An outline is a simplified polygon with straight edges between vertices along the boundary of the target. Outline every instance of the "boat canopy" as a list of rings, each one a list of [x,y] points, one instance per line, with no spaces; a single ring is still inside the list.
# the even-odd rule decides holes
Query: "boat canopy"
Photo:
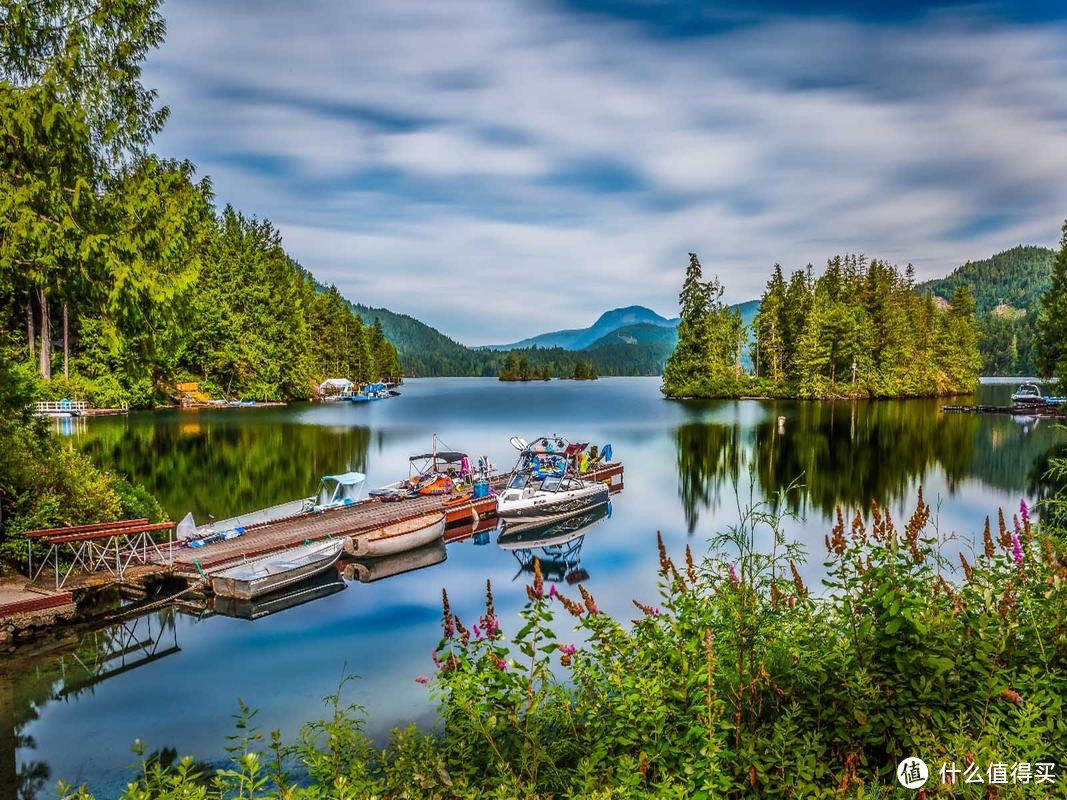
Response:
[[[336,475],[331,475],[323,476],[322,481],[334,481],[343,486],[354,486],[363,483],[366,479],[366,475],[352,471]]]
[[[351,388],[353,384],[350,380],[342,378],[330,378],[323,381],[319,386],[320,391],[335,390],[343,391]]]
[[[467,457],[467,454],[456,451],[439,451],[435,453],[428,453],[411,456],[409,460],[413,462],[437,459],[436,460],[441,462],[450,463],[458,462]]]

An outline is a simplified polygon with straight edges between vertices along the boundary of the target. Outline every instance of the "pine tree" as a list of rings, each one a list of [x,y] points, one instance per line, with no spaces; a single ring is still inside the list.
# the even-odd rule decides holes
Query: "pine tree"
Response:
[[[784,381],[786,360],[785,333],[783,326],[786,297],[786,286],[780,264],[775,264],[772,276],[761,299],[760,309],[753,323],[756,331],[754,361],[757,376],[767,376],[776,384],[780,384]]]
[[[1062,387],[1067,381],[1067,220],[1063,226],[1060,247],[1053,265],[1051,285],[1042,298],[1037,323],[1037,335],[1034,342],[1036,366],[1041,377],[1055,377]]]

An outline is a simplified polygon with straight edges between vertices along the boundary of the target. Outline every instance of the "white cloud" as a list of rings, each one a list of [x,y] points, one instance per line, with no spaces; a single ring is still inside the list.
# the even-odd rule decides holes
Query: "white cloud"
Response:
[[[159,146],[166,154],[191,158],[213,177],[219,200],[276,221],[294,257],[357,300],[414,314],[466,342],[506,341],[551,328],[586,324],[609,306],[642,303],[671,314],[688,250],[697,250],[708,271],[720,273],[731,300],[758,294],[773,261],[795,268],[847,249],[914,263],[924,277],[1021,242],[1052,244],[1067,203],[1067,65],[1062,26],[1019,26],[941,15],[902,25],[772,18],[705,38],[661,39],[634,26],[515,0],[350,4],[324,1],[309,5],[271,4],[255,11],[208,2],[167,3],[168,43],[149,62],[146,77],[173,110]]]

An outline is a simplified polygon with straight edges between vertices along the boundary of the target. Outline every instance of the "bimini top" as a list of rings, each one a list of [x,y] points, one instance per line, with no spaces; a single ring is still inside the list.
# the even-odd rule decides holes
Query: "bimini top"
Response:
[[[428,453],[410,456],[410,461],[425,460],[430,460],[435,458],[439,461],[447,463],[458,462],[467,457],[467,454],[456,451],[439,451],[435,453]]]
[[[361,473],[352,471],[336,475],[331,475],[323,476],[322,481],[336,481],[339,485],[350,486],[358,485],[366,481],[366,476]]]

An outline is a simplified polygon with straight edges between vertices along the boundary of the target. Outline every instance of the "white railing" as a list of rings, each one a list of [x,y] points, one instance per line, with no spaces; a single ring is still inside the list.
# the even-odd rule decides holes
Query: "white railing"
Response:
[[[35,413],[40,414],[57,414],[61,413],[78,414],[84,413],[88,409],[88,405],[86,401],[72,401],[67,399],[58,401],[37,401],[35,404]]]

